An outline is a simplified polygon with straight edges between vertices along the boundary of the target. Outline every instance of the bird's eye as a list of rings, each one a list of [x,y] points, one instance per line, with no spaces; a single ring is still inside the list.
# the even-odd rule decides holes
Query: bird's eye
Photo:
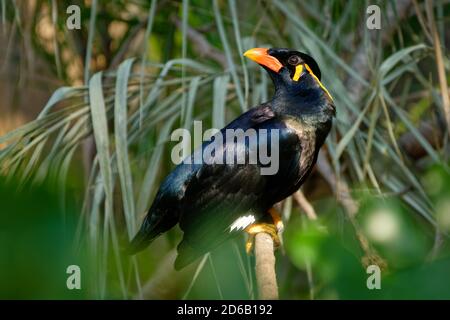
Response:
[[[298,65],[301,61],[300,57],[296,55],[294,55],[289,57],[288,62],[290,65],[294,66]]]

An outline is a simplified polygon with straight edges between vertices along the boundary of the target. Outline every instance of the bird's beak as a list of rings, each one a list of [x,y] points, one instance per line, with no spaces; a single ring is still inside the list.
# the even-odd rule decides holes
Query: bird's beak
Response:
[[[261,65],[265,66],[266,67],[275,72],[278,72],[283,66],[278,59],[268,54],[268,49],[266,48],[254,48],[245,52],[244,55],[245,56]]]

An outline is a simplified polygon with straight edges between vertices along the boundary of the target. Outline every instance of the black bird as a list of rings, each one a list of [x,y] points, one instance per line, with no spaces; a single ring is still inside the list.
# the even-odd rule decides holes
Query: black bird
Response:
[[[210,251],[228,239],[235,236],[244,230],[250,235],[246,248],[251,250],[252,238],[258,232],[265,231],[272,235],[276,244],[279,244],[278,232],[283,228],[280,216],[273,208],[275,204],[297,191],[310,173],[317,159],[318,153],[331,128],[335,110],[332,97],[320,81],[321,73],[318,65],[312,57],[304,53],[284,48],[255,48],[247,51],[244,55],[261,65],[269,74],[275,87],[274,95],[271,100],[249,110],[230,123],[213,137],[210,141],[206,142],[182,163],[177,166],[163,181],[151,207],[141,226],[140,230],[130,244],[129,253],[133,254],[145,248],[151,241],[177,224],[184,231],[183,239],[179,245],[175,268],[179,269],[192,262],[201,255]],[[270,153],[279,152],[278,169],[274,174],[262,174],[261,170],[267,166],[258,153],[257,163],[248,161],[255,151],[250,144],[250,139],[225,139],[227,129],[255,130],[257,138],[257,149],[267,148]],[[223,141],[209,156],[209,162],[203,158],[203,163],[194,163],[195,154],[202,154],[217,139],[220,134]],[[245,156],[245,163],[235,161],[230,162],[224,160],[230,153],[235,151],[233,161],[238,156]],[[278,131],[277,150],[271,144],[275,131]],[[262,136],[263,128],[267,134]]]

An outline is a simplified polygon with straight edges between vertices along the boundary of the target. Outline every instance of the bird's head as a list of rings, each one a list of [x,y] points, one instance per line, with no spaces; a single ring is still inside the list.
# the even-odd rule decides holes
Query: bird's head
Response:
[[[244,55],[264,67],[274,81],[276,87],[286,87],[295,90],[302,87],[302,80],[311,77],[324,91],[328,96],[332,99],[328,91],[321,82],[321,72],[317,63],[311,56],[302,52],[284,48],[254,48],[245,52]]]

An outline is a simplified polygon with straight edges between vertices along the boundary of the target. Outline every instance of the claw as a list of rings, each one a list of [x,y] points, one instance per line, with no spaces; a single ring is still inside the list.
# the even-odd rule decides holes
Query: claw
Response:
[[[268,210],[268,211],[271,216],[275,226],[276,226],[278,233],[281,234],[284,230],[284,225],[282,221],[281,214],[276,211],[273,207]]]
[[[248,255],[251,251],[252,251],[254,242],[254,237],[255,239],[256,234],[263,232],[267,233],[271,236],[274,241],[274,245],[275,247],[279,247],[282,243],[278,234],[278,229],[274,224],[262,223],[255,223],[246,228],[245,230],[249,235],[249,236],[246,243],[246,251]]]
[[[255,235],[249,233],[249,237],[247,239],[246,244],[245,248],[246,246],[246,251],[247,255],[250,255],[251,251],[252,252],[254,241]]]
[[[257,233],[264,232],[270,234],[273,240],[275,248],[282,246],[281,247],[283,248],[282,234],[284,230],[284,225],[282,221],[281,216],[274,208],[269,208],[268,213],[272,216],[273,223],[255,223],[248,226],[245,230],[249,235],[246,244],[246,251],[249,255],[253,248],[254,243],[254,239]]]

